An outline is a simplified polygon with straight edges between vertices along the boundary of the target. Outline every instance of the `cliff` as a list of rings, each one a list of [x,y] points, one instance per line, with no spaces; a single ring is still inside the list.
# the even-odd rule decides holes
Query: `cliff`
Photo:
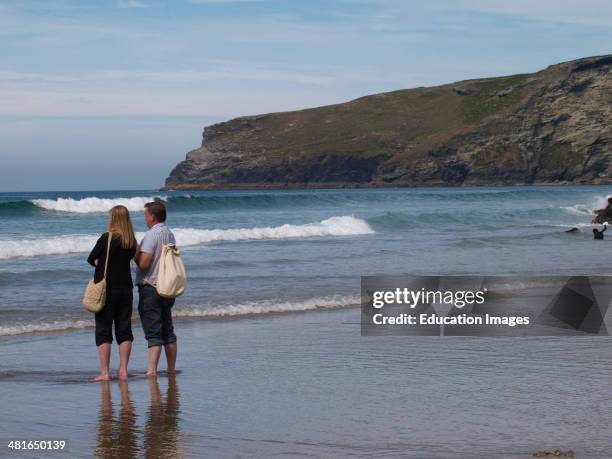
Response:
[[[364,97],[346,103],[297,111],[242,117],[204,128],[202,147],[188,152],[186,159],[177,165],[166,180],[165,189],[205,189],[209,188],[455,185],[571,182],[580,183],[612,183],[612,55],[586,58],[554,65],[536,73],[462,81],[441,86],[401,90]]]

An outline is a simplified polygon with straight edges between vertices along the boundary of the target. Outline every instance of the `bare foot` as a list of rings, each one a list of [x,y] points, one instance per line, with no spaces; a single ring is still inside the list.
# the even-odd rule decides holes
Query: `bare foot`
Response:
[[[127,370],[121,370],[121,368],[118,372],[118,379],[124,381],[128,380],[128,374]]]
[[[110,381],[111,379],[109,375],[110,374],[105,374],[103,373],[95,377],[93,381],[95,382],[106,381]]]
[[[154,378],[158,375],[157,374],[156,372],[148,371],[147,370],[146,375],[146,376],[150,378]]]
[[[176,374],[176,369],[167,369],[166,372],[168,375],[172,375]]]

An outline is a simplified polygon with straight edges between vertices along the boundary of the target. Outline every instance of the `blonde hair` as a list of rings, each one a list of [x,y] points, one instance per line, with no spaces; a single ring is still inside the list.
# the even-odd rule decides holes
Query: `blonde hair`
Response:
[[[117,205],[110,209],[109,214],[109,218],[108,231],[114,236],[119,237],[121,244],[124,249],[136,248],[136,240],[133,227],[128,209],[122,205]]]

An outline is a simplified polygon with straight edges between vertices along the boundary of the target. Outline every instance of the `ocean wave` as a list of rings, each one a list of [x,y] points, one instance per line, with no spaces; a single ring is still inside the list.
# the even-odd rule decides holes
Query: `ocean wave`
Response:
[[[44,211],[85,214],[106,212],[115,205],[124,205],[131,211],[135,212],[142,211],[145,203],[155,200],[163,200],[171,211],[186,211],[194,209],[214,210],[236,208],[267,208],[305,206],[313,204],[319,205],[337,205],[351,200],[345,196],[326,193],[261,193],[255,194],[197,195],[193,194],[125,197],[110,198],[88,197],[78,199],[72,198],[40,199],[0,202],[0,214],[9,215],[14,215]]]
[[[35,205],[31,201],[23,200],[21,201],[16,201],[0,202],[0,215],[31,215],[41,210],[41,208]]]
[[[0,259],[7,259],[19,257],[29,257],[45,255],[54,255],[86,252],[92,249],[99,236],[87,235],[67,235],[48,238],[28,239],[0,240]]]
[[[358,203],[371,204],[397,202],[407,203],[436,202],[480,202],[501,199],[505,200],[530,199],[535,195],[543,194],[543,200],[552,190],[527,189],[501,190],[473,189],[446,191],[438,191],[418,189],[408,192],[391,193],[387,191],[375,191],[370,193],[313,191],[303,192],[298,191],[246,193],[242,192],[220,193],[194,193],[123,197],[105,198],[92,196],[81,198],[64,197],[51,199],[36,199],[4,202],[0,202],[0,214],[31,213],[37,211],[47,211],[73,213],[98,213],[105,212],[115,205],[124,205],[131,211],[142,211],[145,203],[156,199],[164,201],[172,211],[188,211],[194,209],[213,210],[241,208],[263,208],[323,206],[340,206]],[[605,207],[608,196],[597,196],[591,203],[557,207],[554,209],[580,215],[591,215],[594,209]],[[433,206],[431,218],[435,219],[437,211]]]
[[[155,197],[150,195],[149,197],[110,198],[89,197],[80,199],[65,198],[49,199],[36,199],[29,201],[34,205],[43,209],[51,211],[75,213],[93,213],[106,212],[116,205],[123,205],[130,211],[143,211],[144,205],[148,202],[155,200],[165,200],[166,198],[162,196]]]
[[[215,242],[227,241],[281,239],[335,236],[348,236],[374,234],[375,232],[366,221],[352,216],[335,216],[317,223],[312,223],[299,225],[287,224],[275,227],[262,227],[227,229],[172,228],[179,246],[189,246]],[[50,238],[9,240],[0,240],[0,259],[6,259],[18,257],[28,257],[46,255],[56,255],[86,252],[92,248],[99,236],[91,235],[65,235]],[[136,233],[137,239],[141,240],[144,233]]]
[[[337,205],[347,200],[346,196],[333,195],[328,193],[262,193],[258,194],[195,195],[195,194],[124,197],[111,198],[87,197],[78,199],[72,198],[40,199],[0,202],[0,214],[11,215],[46,211],[81,214],[106,212],[116,205],[124,205],[131,211],[135,212],[142,211],[145,203],[155,200],[165,201],[170,210],[176,211],[196,209],[214,210],[234,208],[264,208],[290,206],[307,206],[311,204],[322,205]]]
[[[561,209],[567,212],[575,215],[584,216],[593,216],[594,209],[589,206],[585,204],[578,204],[571,206],[562,206]]]
[[[595,210],[606,208],[608,204],[608,200],[612,195],[600,195],[593,198],[592,202],[585,204],[586,203],[581,203],[570,206],[562,206],[561,209],[568,213],[575,215],[593,217]]]
[[[346,200],[345,196],[336,194],[334,195],[327,193],[306,193],[284,192],[282,193],[251,193],[247,194],[237,193],[218,195],[215,194],[197,195],[190,194],[169,196],[166,200],[169,208],[176,210],[198,208],[212,210],[230,208],[267,208],[305,206],[313,204],[319,205],[324,204],[336,205]]]
[[[517,277],[515,278],[501,277],[497,279],[493,277],[488,278],[486,285],[491,294],[512,294],[518,291],[522,291],[543,288],[550,288],[554,287],[561,288],[571,279],[571,276],[551,276],[547,277],[543,276],[535,276],[533,277]]]
[[[275,301],[271,300],[211,306],[203,305],[178,306],[173,309],[173,316],[179,318],[198,318],[203,319],[228,318],[253,315],[257,315],[337,309],[358,306],[360,302],[360,296],[345,296],[336,295],[332,296],[293,301]],[[12,336],[31,333],[56,332],[90,328],[94,326],[93,320],[66,320],[62,321],[56,321],[29,323],[17,323],[0,326],[0,336]]]
[[[360,305],[360,296],[330,296],[332,297],[313,298],[300,301],[285,301],[283,302],[273,301],[250,302],[233,305],[221,305],[213,307],[191,306],[181,306],[173,309],[173,315],[177,317],[194,318],[218,318],[251,315],[310,311],[324,309],[336,309]]]
[[[0,336],[11,336],[39,332],[50,332],[65,331],[73,329],[81,329],[93,327],[94,323],[93,320],[71,320],[46,322],[26,323],[27,324],[20,323],[0,326]]]

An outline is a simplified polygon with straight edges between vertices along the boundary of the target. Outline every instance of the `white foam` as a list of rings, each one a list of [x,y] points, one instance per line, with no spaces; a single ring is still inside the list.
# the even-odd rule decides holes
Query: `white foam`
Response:
[[[323,309],[331,309],[344,308],[352,306],[356,306],[360,304],[360,298],[351,296],[333,296],[329,297],[315,298],[293,302],[292,301],[280,302],[267,301],[261,302],[250,302],[233,305],[223,305],[212,307],[190,306],[182,306],[173,308],[173,315],[177,317],[212,318],[232,317],[259,314],[265,314],[309,311]]]
[[[80,213],[91,213],[106,212],[116,205],[123,205],[130,211],[143,211],[146,203],[154,200],[156,197],[151,196],[149,197],[116,198],[106,199],[94,197],[89,197],[77,200],[70,198],[46,199],[37,199],[29,201],[35,205],[44,209],[61,212]],[[157,197],[157,199],[165,200],[165,197]]]
[[[375,232],[366,221],[350,216],[336,216],[317,223],[298,225],[287,224],[276,227],[263,227],[228,229],[214,229],[172,228],[179,246],[189,246],[222,241],[281,239],[332,236],[345,236],[375,234]],[[91,250],[99,236],[92,235],[67,235],[48,238],[12,240],[0,240],[0,259],[49,255],[56,255],[87,252]],[[144,233],[136,233],[137,239],[141,239]]]
[[[562,206],[561,209],[569,213],[576,215],[593,217],[595,210],[606,208],[608,204],[608,198],[612,197],[612,195],[607,195],[605,196],[601,195],[595,197],[590,204],[576,204],[572,206]]]
[[[79,320],[75,321],[56,321],[44,323],[26,324],[19,324],[0,326],[0,336],[9,336],[37,332],[48,332],[61,331],[73,329],[82,329],[92,327],[94,326],[93,320]]]
[[[567,224],[553,225],[555,226],[565,228],[574,228],[572,227],[583,228],[581,227],[588,228],[596,227],[598,228],[602,226],[602,224],[586,223],[576,223],[574,224]],[[607,221],[606,224],[608,223]]]
[[[314,298],[298,301],[293,301],[278,302],[272,301],[250,302],[233,305],[205,306],[182,306],[173,308],[173,316],[188,318],[212,318],[235,317],[250,315],[312,311],[316,310],[345,308],[360,305],[360,296],[342,296],[336,295],[327,297]],[[0,336],[11,336],[39,332],[53,332],[90,328],[94,325],[93,320],[73,320],[71,321],[60,321],[31,323],[27,324],[20,323],[0,326]]]
[[[588,206],[589,205],[581,204],[577,204],[573,206],[563,206],[560,208],[570,213],[575,215],[586,216],[593,216],[593,209]]]
[[[8,240],[0,240],[0,259],[6,259],[18,257],[29,257],[47,255],[67,254],[74,253],[86,252],[92,249],[99,236],[85,235],[67,235],[49,238]]]
[[[300,225],[285,224],[277,227],[260,227],[236,229],[218,229],[208,230],[202,229],[180,228],[173,229],[178,245],[195,245],[212,242],[225,241],[301,238],[321,236],[344,236],[374,234],[375,232],[366,221],[350,216],[337,216],[315,223]]]

